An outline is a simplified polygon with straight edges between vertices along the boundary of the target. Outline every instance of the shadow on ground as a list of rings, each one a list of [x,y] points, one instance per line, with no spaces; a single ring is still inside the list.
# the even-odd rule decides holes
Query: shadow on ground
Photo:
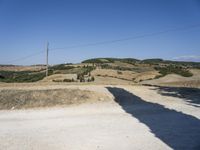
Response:
[[[107,87],[107,88],[112,94],[115,98],[115,100],[124,110],[125,111],[130,114],[135,118],[136,118],[142,123],[143,123],[149,127],[151,131],[154,135],[165,143],[170,147],[176,150],[187,150],[196,149],[194,150],[200,149],[200,120],[195,117],[178,112],[174,110],[169,109],[159,104],[147,102],[135,95],[121,88],[119,88]]]
[[[155,86],[157,87],[153,90],[157,90],[159,94],[160,94],[164,96],[170,96],[180,98],[184,100],[189,104],[196,107],[200,107],[200,89],[196,88],[192,88],[180,87],[169,87]]]

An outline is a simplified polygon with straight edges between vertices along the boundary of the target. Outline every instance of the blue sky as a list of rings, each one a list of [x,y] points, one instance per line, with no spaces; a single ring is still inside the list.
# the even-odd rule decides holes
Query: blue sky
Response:
[[[120,39],[158,32],[176,28],[180,28],[196,24],[200,24],[200,0],[112,0],[0,0],[0,64],[10,63],[27,65],[45,63],[45,52],[25,59],[17,59],[34,54],[41,51],[45,51],[45,47],[46,41],[49,41],[49,49],[66,47],[111,40]],[[107,44],[84,47],[69,48],[51,51],[49,63],[54,64],[66,62],[79,62],[87,58],[102,57],[130,57],[142,59],[149,58],[157,58],[200,61],[200,27],[196,27],[185,30],[175,31],[165,33],[152,36]]]

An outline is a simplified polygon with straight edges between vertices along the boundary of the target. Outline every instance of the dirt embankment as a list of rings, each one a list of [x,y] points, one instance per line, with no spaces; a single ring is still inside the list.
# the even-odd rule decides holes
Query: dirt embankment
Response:
[[[73,104],[78,104],[88,102],[92,102],[108,100],[109,98],[105,95],[101,93],[96,92],[87,90],[73,89],[54,89],[34,90],[21,90],[5,89],[0,91],[0,109],[21,109],[25,108],[44,107],[61,106]]]

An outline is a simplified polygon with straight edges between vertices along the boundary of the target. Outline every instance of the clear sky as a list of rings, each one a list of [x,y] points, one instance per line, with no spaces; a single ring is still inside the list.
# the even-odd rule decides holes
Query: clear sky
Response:
[[[45,63],[45,52],[25,59],[18,59],[41,51],[45,51],[45,47],[46,41],[49,41],[49,49],[66,47],[112,40],[149,34],[176,28],[180,28],[196,24],[200,24],[200,0],[0,0],[0,64],[8,63],[28,65],[29,64],[36,64]],[[200,27],[169,32],[152,36],[145,36],[141,38],[112,43],[102,44],[90,46],[81,46],[50,51],[50,64],[54,64],[66,62],[79,62],[84,59],[98,57],[131,57],[140,59],[151,58],[157,58],[200,61]]]

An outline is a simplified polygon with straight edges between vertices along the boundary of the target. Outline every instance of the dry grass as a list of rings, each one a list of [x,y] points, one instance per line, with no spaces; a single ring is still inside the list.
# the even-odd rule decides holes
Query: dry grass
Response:
[[[191,77],[183,77],[179,75],[175,74],[169,74],[165,76],[158,79],[151,80],[142,82],[142,84],[157,85],[173,86],[180,87],[189,87],[200,88],[200,70],[198,69],[191,69],[193,70],[189,70],[193,73],[193,76]]]
[[[84,90],[74,89],[58,89],[38,90],[10,90],[6,89],[8,90],[1,90],[0,95],[0,109],[19,109],[26,108],[43,107],[60,106],[72,104],[78,104],[86,102],[90,102],[104,100],[109,99],[106,96],[97,92]]]
[[[121,71],[109,69],[97,69],[91,72],[92,76],[110,77],[111,77],[119,79],[131,81],[138,82],[145,80],[153,79],[158,75],[160,74],[156,71],[148,71],[140,73],[135,72],[131,71]]]
[[[77,80],[77,75],[75,74],[56,74],[46,77],[42,80],[39,82],[47,82],[60,81],[61,82],[66,79],[72,79]]]
[[[0,66],[0,71],[38,71],[42,70],[46,68],[45,66]]]

